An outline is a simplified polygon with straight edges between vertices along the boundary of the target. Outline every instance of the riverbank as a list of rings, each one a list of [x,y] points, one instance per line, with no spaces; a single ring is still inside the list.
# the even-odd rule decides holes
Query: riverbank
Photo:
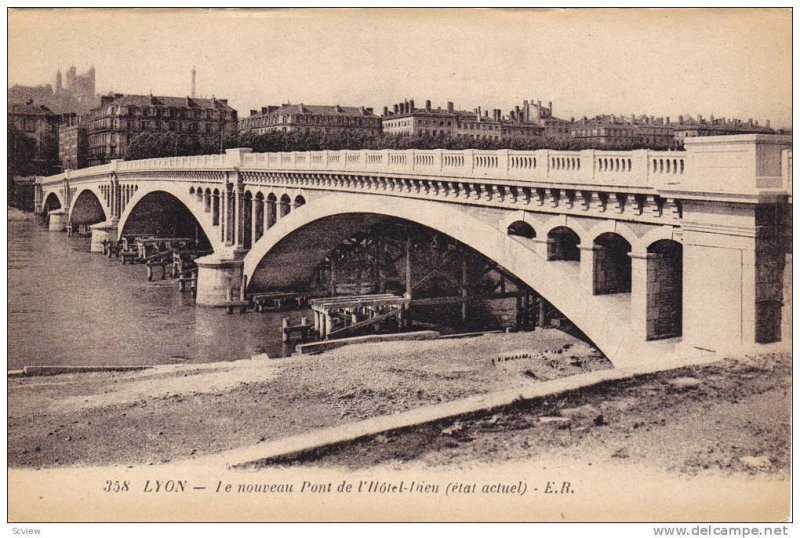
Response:
[[[548,462],[552,465],[579,468],[627,466],[690,476],[738,475],[781,480],[789,480],[791,449],[791,353],[785,352],[722,361],[700,366],[688,367],[611,382],[546,399],[523,402],[505,409],[424,425],[416,429],[375,436],[280,462],[277,466],[305,466],[359,469],[389,468],[393,470],[484,467],[497,462]]]
[[[10,510],[15,519],[115,520],[120,502],[137,504],[127,520],[209,520],[320,520],[589,521],[780,521],[788,517],[791,416],[791,355],[787,352],[726,360],[611,381],[497,409],[377,435],[281,463],[245,469],[227,469],[200,454],[216,454],[234,445],[257,446],[270,435],[280,438],[337,423],[342,424],[490,387],[516,385],[522,392],[548,375],[563,371],[555,365],[602,367],[577,346],[559,347],[519,367],[510,366],[525,359],[495,361],[490,358],[514,356],[517,344],[533,344],[531,338],[562,337],[555,331],[487,336],[465,340],[441,340],[421,354],[422,341],[387,355],[388,345],[348,347],[335,353],[277,361],[263,359],[193,366],[166,366],[135,374],[90,374],[9,380],[9,488],[15,492]],[[396,484],[418,482],[441,489],[460,483],[458,494],[327,494],[300,491],[309,479],[315,484]],[[183,495],[148,495],[148,482],[178,477],[192,486],[191,502]],[[230,493],[229,502],[219,502],[219,484],[250,488],[282,483],[297,489],[292,494]],[[485,495],[481,487],[523,483],[529,488],[527,496]],[[130,483],[130,494],[112,499],[102,489],[110,476]],[[383,379],[398,387],[426,387],[429,397],[381,388]],[[273,391],[285,383],[296,397]],[[83,503],[63,503],[64,498],[91,499]],[[309,386],[324,379],[328,391]],[[371,407],[379,402],[390,406],[376,413]],[[571,495],[556,495],[566,484]]]
[[[34,222],[35,218],[35,214],[31,212],[26,212],[14,207],[8,206],[7,209],[7,222]]]
[[[468,338],[415,342],[395,342],[347,347],[315,356],[276,360],[260,359],[198,365],[168,365],[139,372],[71,374],[47,378],[9,378],[9,465],[33,467],[156,464],[205,455],[327,427],[547,380],[610,367],[608,361],[587,345],[557,330],[540,330],[534,332],[484,335]],[[501,357],[515,359],[496,361]]]

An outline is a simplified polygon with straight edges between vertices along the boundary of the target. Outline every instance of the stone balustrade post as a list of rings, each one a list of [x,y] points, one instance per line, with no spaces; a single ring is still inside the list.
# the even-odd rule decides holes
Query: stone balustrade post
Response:
[[[499,172],[506,176],[509,174],[510,168],[509,150],[497,150],[496,152],[498,160],[498,172]]]

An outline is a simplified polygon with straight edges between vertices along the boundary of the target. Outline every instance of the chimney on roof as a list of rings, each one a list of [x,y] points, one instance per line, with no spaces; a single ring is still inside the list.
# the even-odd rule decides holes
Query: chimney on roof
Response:
[[[192,67],[191,76],[191,97],[194,98],[196,97],[196,67],[194,66]]]
[[[399,106],[398,104],[394,104],[393,106],[394,110],[394,115],[397,115],[399,112]]]
[[[570,119],[570,123],[575,123],[575,117],[571,117]]]
[[[375,110],[371,107],[366,107],[364,110],[366,111],[367,115],[373,115],[374,111]]]
[[[415,110],[415,106],[414,101],[413,99],[409,101],[410,111],[413,112]]]
[[[502,113],[500,109],[495,109],[493,110],[494,120],[500,122],[502,118]]]
[[[698,122],[702,123],[704,120],[703,121],[703,116],[700,114],[698,114],[697,119],[698,117]]]
[[[454,111],[454,103],[450,101],[448,101],[447,104],[447,110],[449,113],[453,113]]]
[[[383,116],[387,116],[389,115],[389,111],[388,106],[384,106],[383,111]]]
[[[666,124],[669,125],[670,123],[670,118],[668,115],[666,118]]]
[[[713,114],[711,114],[709,118],[711,124],[714,124],[715,122],[715,118]]]
[[[512,120],[516,121],[516,114],[514,110],[511,110],[510,112],[510,116]]]
[[[267,107],[263,107],[262,105],[261,110],[261,114],[268,114],[269,112],[269,108]]]
[[[254,109],[250,109],[250,116],[254,116],[258,114],[258,111]]]
[[[770,124],[770,120],[768,119],[767,118],[765,124],[766,128],[771,128]]]
[[[552,101],[549,101],[548,104],[548,110],[549,114],[552,114],[553,106],[553,105]]]
[[[680,124],[683,124],[684,120],[683,115],[679,115],[678,120]]]
[[[425,103],[425,110],[430,111],[431,109],[431,100],[426,100]]]

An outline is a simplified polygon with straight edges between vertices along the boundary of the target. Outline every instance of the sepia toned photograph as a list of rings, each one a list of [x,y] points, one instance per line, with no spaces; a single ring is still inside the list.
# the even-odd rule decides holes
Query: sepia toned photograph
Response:
[[[435,522],[650,523],[658,535],[708,524],[752,523],[769,535],[788,535],[792,487],[792,10],[788,8],[296,9],[26,8],[7,8],[7,484],[9,529],[27,535],[49,522]]]

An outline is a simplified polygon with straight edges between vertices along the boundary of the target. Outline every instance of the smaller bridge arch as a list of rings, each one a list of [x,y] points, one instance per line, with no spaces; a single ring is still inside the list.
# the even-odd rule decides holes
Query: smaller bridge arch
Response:
[[[111,214],[110,209],[105,202],[104,197],[93,189],[86,187],[79,190],[76,194],[70,208],[68,222],[72,224],[93,224],[107,220]]]
[[[160,182],[151,188],[139,188],[132,196],[120,218],[118,226],[118,237],[122,236],[130,228],[131,218],[137,211],[137,206],[141,211],[143,201],[148,200],[152,206],[148,210],[155,215],[165,215],[158,211],[158,204],[172,199],[172,203],[178,203],[194,218],[214,251],[219,251],[223,247],[218,230],[213,223],[213,215],[205,212],[197,201],[196,197],[184,185],[167,182]],[[218,198],[214,198],[214,205],[218,208]],[[214,213],[218,215],[218,211]]]
[[[44,213],[48,213],[55,210],[63,208],[63,203],[58,193],[54,191],[52,191],[47,194],[42,209]]]

